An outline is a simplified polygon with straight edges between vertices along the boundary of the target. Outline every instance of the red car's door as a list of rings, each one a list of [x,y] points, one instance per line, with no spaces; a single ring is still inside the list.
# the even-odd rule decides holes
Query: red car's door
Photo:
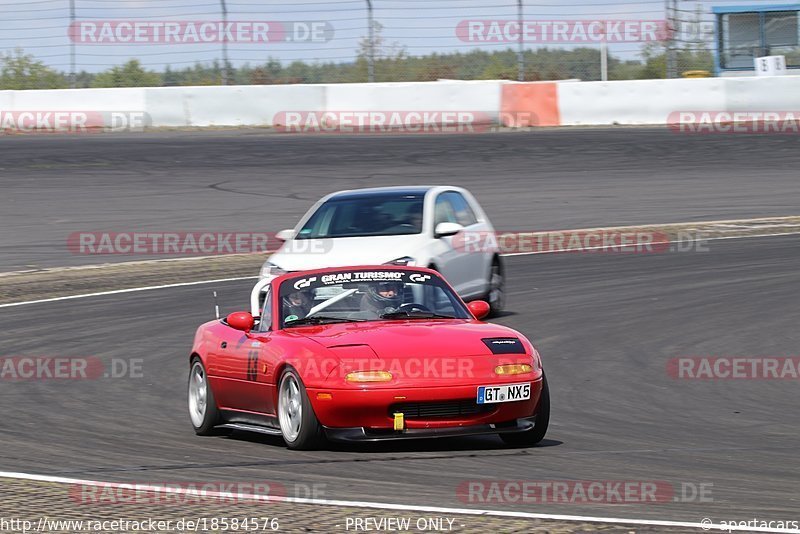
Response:
[[[208,361],[208,372],[217,405],[222,409],[249,410],[251,403],[247,401],[251,394],[252,385],[247,382],[257,383],[252,372],[257,363],[254,358],[248,359],[252,352],[258,353],[258,343],[251,339],[242,332],[221,324],[215,331],[218,335],[209,348]]]
[[[274,351],[270,351],[271,333],[271,299],[268,293],[262,309],[262,317],[255,330],[247,335],[240,331],[229,327],[223,327],[218,344],[214,349],[214,354],[208,375],[217,377],[214,389],[217,402],[220,408],[224,408],[261,414],[275,414],[273,377],[276,361],[270,356]]]
[[[224,362],[225,374],[224,397],[227,407],[238,410],[261,413],[269,413],[267,399],[267,393],[264,366],[261,356],[262,348],[269,341],[269,333],[255,335],[256,337],[243,336],[228,343],[227,349],[222,349],[220,353],[220,362]]]

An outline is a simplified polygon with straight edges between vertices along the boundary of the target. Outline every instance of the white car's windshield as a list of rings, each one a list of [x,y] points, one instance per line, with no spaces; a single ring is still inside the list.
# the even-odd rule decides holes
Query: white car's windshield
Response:
[[[356,195],[330,199],[321,205],[317,211],[309,218],[298,233],[295,239],[305,239],[418,234],[422,232],[424,193],[393,192],[365,195]]]
[[[285,281],[280,286],[281,325],[287,327],[295,325],[340,322],[409,319],[444,319],[448,318],[469,319],[471,315],[460,300],[440,277],[428,273],[387,269],[379,271],[357,270],[344,270],[322,275],[299,276]]]

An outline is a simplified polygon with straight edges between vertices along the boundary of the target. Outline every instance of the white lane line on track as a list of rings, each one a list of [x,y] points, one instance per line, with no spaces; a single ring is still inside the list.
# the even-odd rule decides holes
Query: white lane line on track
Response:
[[[250,276],[248,277],[242,277],[201,281],[178,283],[162,285],[123,289],[92,293],[66,296],[4,304],[0,304],[0,308],[19,306],[30,304],[46,303],[67,300],[90,297],[136,292],[169,288],[228,282],[257,279],[259,276]]]
[[[208,280],[152,286],[116,290],[43,299],[3,304],[0,304],[0,308],[12,307],[33,304],[100,296],[170,288],[216,283],[257,279],[257,276]],[[501,254],[505,257],[548,254],[555,254],[580,253],[588,251],[601,250],[608,248],[620,248],[612,246],[599,246],[597,247],[586,247],[576,250],[552,250],[519,252]],[[800,231],[784,233],[737,236],[725,236],[696,239],[690,243],[709,241],[752,238],[791,236],[800,235]],[[685,244],[690,242],[685,240],[677,241],[650,242],[648,246],[672,244]],[[647,254],[643,253],[630,252],[631,255]],[[626,252],[614,252],[625,256]]]
[[[383,509],[399,511],[500,517],[522,519],[538,519],[575,522],[583,522],[691,528],[707,530],[762,532],[790,534],[800,534],[800,529],[785,529],[712,525],[708,523],[586,516],[549,514],[509,511],[411,505],[362,501],[331,500],[275,496],[214,491],[202,491],[203,497],[285,503],[353,508]],[[134,486],[137,491],[159,493],[168,493],[193,496],[201,495],[196,488],[183,488],[172,485],[146,485],[130,483],[108,482],[43,475],[0,471],[0,478],[129,490]]]
[[[680,244],[685,245],[710,241],[753,238],[761,238],[800,235],[800,232],[783,232],[785,233],[764,234],[733,236],[723,236],[703,238],[688,240],[656,241],[648,243],[647,246],[674,244]],[[548,254],[579,253],[587,251],[603,250],[608,248],[612,249],[623,248],[619,245],[615,246],[611,245],[607,246],[583,247],[582,248],[573,250],[568,249],[554,250],[531,251],[501,254],[504,256],[520,256],[529,255]],[[625,255],[646,255],[651,253],[633,252],[627,253],[623,251],[618,252],[614,249],[614,253]],[[632,249],[638,245],[632,244],[627,247]]]

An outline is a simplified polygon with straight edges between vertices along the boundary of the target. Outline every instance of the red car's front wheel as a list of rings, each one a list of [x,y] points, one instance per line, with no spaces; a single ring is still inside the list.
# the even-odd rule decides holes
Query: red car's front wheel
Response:
[[[517,447],[530,447],[535,445],[543,440],[548,429],[550,416],[550,402],[549,389],[546,376],[542,377],[543,385],[534,428],[525,432],[509,434],[500,434],[501,438],[506,444]]]
[[[307,450],[317,448],[324,442],[324,430],[317,419],[310,402],[305,387],[296,371],[290,367],[285,370],[280,379],[278,391],[278,403],[277,407],[279,423],[284,440],[290,449]]]

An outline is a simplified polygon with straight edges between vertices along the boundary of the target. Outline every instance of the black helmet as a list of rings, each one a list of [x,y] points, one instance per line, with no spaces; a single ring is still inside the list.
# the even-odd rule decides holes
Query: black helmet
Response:
[[[389,281],[387,282],[378,282],[369,284],[367,294],[372,301],[380,310],[388,307],[397,308],[402,302],[402,296],[403,284],[399,282]],[[393,291],[393,296],[384,296],[379,293],[389,291]]]
[[[282,300],[285,311],[291,314],[299,315],[301,313],[304,315],[311,307],[312,302],[311,297],[306,291],[294,291],[294,292],[284,295]],[[293,302],[292,297],[293,297],[300,302]]]

